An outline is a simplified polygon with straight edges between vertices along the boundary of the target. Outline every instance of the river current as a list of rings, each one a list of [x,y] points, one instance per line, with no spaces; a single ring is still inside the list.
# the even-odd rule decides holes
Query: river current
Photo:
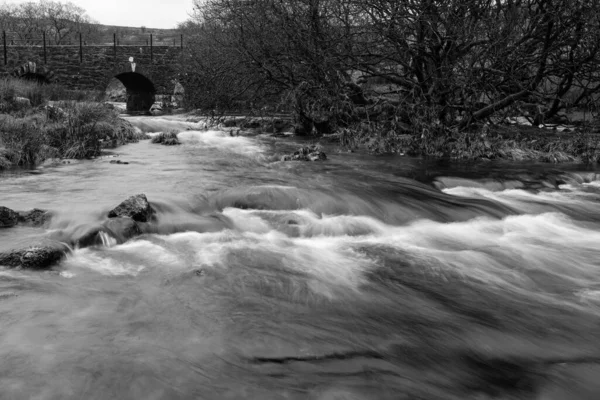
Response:
[[[401,157],[376,157],[365,154],[338,152],[326,146],[329,159],[323,162],[280,162],[279,156],[303,144],[290,139],[232,136],[227,132],[202,129],[177,118],[128,117],[132,123],[148,133],[180,128],[181,146],[161,146],[145,141],[120,147],[111,156],[0,174],[0,205],[21,211],[37,207],[50,210],[55,214],[47,230],[24,227],[0,230],[0,251],[21,246],[56,232],[72,237],[105,221],[107,212],[129,196],[144,192],[158,213],[155,231],[122,244],[107,236],[102,246],[76,249],[50,272],[0,269],[0,399],[547,399],[600,399],[600,176],[587,167],[490,163],[459,165]],[[115,158],[130,164],[110,164]]]

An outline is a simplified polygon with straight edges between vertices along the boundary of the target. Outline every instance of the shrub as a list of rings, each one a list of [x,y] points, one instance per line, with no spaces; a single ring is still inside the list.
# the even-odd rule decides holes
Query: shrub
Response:
[[[64,102],[60,104],[64,117],[48,127],[49,145],[60,149],[62,155],[69,158],[86,158],[95,156],[99,154],[104,143],[118,142],[122,144],[128,135],[127,125],[122,123],[116,112],[99,103],[86,103]]]
[[[30,111],[28,115],[22,117],[4,114],[0,115],[0,148],[4,149],[0,156],[2,165],[6,166],[8,162],[15,165],[32,165],[51,157],[86,158],[97,156],[106,143],[112,146],[137,141],[145,136],[128,122],[119,118],[117,112],[100,103],[90,103],[62,102],[58,106],[48,107],[43,111]]]
[[[29,99],[33,107],[41,105],[46,101],[46,97],[44,94],[44,86],[36,82],[11,78],[5,78],[0,80],[0,97],[4,102],[12,103],[15,97],[23,97]]]
[[[46,145],[46,136],[43,128],[44,116],[40,114],[36,114],[23,118],[18,118],[8,115],[0,115],[0,145],[6,149],[4,153],[4,158],[16,165],[32,165],[45,159],[48,149]]]
[[[8,168],[12,166],[12,164],[8,159],[7,157],[8,153],[6,149],[2,148],[0,148],[0,170]]]
[[[135,143],[141,140],[149,139],[150,138],[147,134],[143,132],[138,128],[134,127],[129,121],[117,117],[112,125],[114,129],[112,136],[113,143],[116,145],[131,143]]]
[[[178,132],[173,130],[172,131],[166,132],[162,132],[159,134],[153,137],[151,142],[156,144],[171,145],[177,145],[181,144],[177,136]]]

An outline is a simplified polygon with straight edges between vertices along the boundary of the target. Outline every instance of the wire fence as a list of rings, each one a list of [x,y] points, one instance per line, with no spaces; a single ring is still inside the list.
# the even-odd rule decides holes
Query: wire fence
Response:
[[[2,31],[2,38],[4,47],[19,46],[44,47],[91,46],[140,46],[144,47],[153,46],[160,46],[183,47],[184,43],[184,39],[183,34],[176,33],[170,34],[155,34],[151,33],[147,34],[126,34],[119,32],[96,34],[91,35],[80,33],[72,33],[63,37],[58,38],[53,35],[42,32],[29,33],[8,31]]]

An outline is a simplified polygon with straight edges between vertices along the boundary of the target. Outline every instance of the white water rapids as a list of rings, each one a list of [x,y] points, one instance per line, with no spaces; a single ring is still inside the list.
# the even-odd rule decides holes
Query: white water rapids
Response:
[[[112,157],[0,174],[0,205],[19,210],[43,208],[55,213],[47,229],[22,227],[0,230],[0,251],[25,245],[46,235],[75,238],[104,223],[108,211],[129,196],[144,192],[157,212],[157,221],[147,233],[123,243],[103,231],[98,245],[77,249],[50,271],[0,270],[0,399],[598,399],[600,390],[600,176],[583,167],[497,164],[452,166],[424,160],[339,153],[330,147],[327,162],[279,162],[279,155],[302,145],[285,138],[231,136],[226,132],[205,130],[177,118],[131,117],[132,123],[149,132],[179,128],[182,146],[165,147],[145,141],[116,149]],[[118,157],[129,165],[109,164]]]

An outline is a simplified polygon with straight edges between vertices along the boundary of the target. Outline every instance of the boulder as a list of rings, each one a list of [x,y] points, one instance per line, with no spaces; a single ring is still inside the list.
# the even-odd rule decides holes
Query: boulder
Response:
[[[224,127],[236,127],[237,125],[237,119],[235,118],[227,118],[222,121],[223,128]]]
[[[38,209],[34,209],[32,210],[18,213],[18,220],[20,224],[28,226],[39,227],[43,227],[52,218],[52,214],[46,210]]]
[[[14,97],[13,101],[15,105],[18,109],[30,108],[31,106],[31,102],[28,98],[22,97]]]
[[[139,194],[130,197],[124,201],[108,213],[108,218],[128,217],[138,222],[147,222],[153,218],[155,212],[148,201],[145,194]]]
[[[54,243],[42,243],[22,249],[15,249],[0,253],[0,266],[14,268],[37,269],[48,269],[62,260],[69,251],[68,247],[60,243],[56,242]]]
[[[312,132],[312,127],[302,124],[298,123],[293,126],[293,133],[298,136],[303,136],[310,135]]]
[[[314,145],[312,146],[306,146],[301,148],[292,154],[283,155],[280,160],[283,161],[319,161],[326,160],[327,158],[326,154],[320,150],[318,146]]]
[[[68,115],[63,109],[57,106],[48,104],[43,108],[46,110],[46,114],[49,119],[55,121],[66,119]]]
[[[0,228],[9,228],[14,226],[18,224],[19,218],[19,214],[9,208],[0,206]]]
[[[255,118],[247,118],[240,123],[240,127],[244,129],[256,129],[261,127],[262,123],[261,119]]]
[[[165,112],[161,103],[156,102],[156,103],[153,104],[150,109],[150,113],[155,116],[158,116],[163,114]]]

